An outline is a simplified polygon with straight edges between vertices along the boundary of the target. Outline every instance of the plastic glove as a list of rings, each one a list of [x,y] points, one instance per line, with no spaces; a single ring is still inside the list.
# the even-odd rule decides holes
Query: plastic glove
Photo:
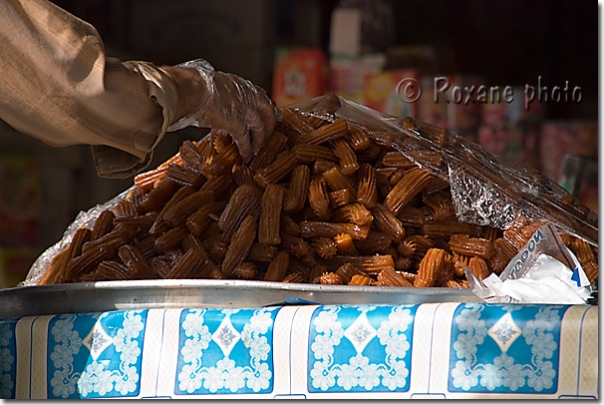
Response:
[[[227,132],[236,144],[242,157],[246,162],[250,160],[253,154],[258,152],[268,137],[273,131],[280,112],[263,89],[236,75],[215,71],[207,61],[198,59],[175,66],[174,69],[196,69],[202,79],[200,87],[185,90],[186,95],[179,91],[179,103],[186,106],[187,114],[169,127],[167,131],[175,131],[188,126],[194,126]],[[188,98],[181,102],[182,97]]]

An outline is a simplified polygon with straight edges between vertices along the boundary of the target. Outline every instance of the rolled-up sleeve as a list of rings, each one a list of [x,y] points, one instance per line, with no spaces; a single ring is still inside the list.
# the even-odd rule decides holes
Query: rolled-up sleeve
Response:
[[[93,145],[93,153],[99,175],[106,177],[124,177],[136,173],[149,163],[154,149],[163,136],[174,117],[177,100],[175,85],[168,75],[151,63],[134,61],[124,62],[105,56],[103,44],[95,28],[45,0],[2,0],[0,6],[0,118],[19,131],[57,147],[79,144]]]

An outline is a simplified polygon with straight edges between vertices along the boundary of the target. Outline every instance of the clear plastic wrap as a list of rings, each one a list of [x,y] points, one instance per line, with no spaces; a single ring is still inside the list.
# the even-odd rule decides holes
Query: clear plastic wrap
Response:
[[[399,175],[409,173],[409,166],[415,166],[432,176],[429,183],[436,190],[449,187],[456,220],[469,226],[454,233],[470,233],[474,229],[489,227],[513,231],[521,225],[536,223],[551,223],[564,233],[587,242],[597,254],[597,218],[594,214],[557,184],[533,169],[508,166],[476,144],[442,129],[416,121],[411,117],[399,118],[385,115],[334,95],[327,95],[296,104],[282,109],[283,119],[277,126],[272,137],[295,134],[282,139],[290,148],[299,143],[323,142],[337,132],[338,123],[344,120],[349,133],[360,132],[359,138],[350,137],[350,143],[366,154],[372,153],[362,136],[368,136],[372,143],[400,153],[409,163]],[[132,187],[113,199],[80,215],[67,230],[63,239],[43,253],[32,267],[24,284],[29,285],[38,284],[51,264],[52,259],[69,244],[74,233],[80,226],[91,226],[103,210],[112,209],[137,186]],[[253,181],[266,185],[267,179],[277,184],[280,168],[292,165],[289,161],[295,154],[288,151],[280,154],[272,165],[253,174],[245,164],[231,174],[242,182]],[[400,235],[398,253],[393,243],[396,270],[401,274],[416,257],[411,254],[419,247],[424,252],[433,245],[421,246],[421,238],[410,236],[410,241]],[[312,267],[311,274],[318,265],[326,271],[333,271],[344,262],[333,259],[318,264],[304,255],[289,263],[290,267]],[[312,171],[327,172],[333,167],[333,156],[325,154],[328,159],[316,161]],[[349,230],[359,239],[366,239],[368,226],[351,225],[347,228],[336,228]],[[403,203],[390,202],[403,226],[412,219],[403,212],[397,212]],[[328,131],[317,130],[321,125],[333,124]],[[329,186],[336,191],[338,179],[337,175]],[[382,234],[390,229],[385,225],[375,234]],[[365,252],[382,258],[376,253],[389,253],[385,247],[383,252]],[[396,164],[387,174],[396,176]],[[307,229],[303,228],[301,238],[308,238]],[[424,179],[418,178],[416,182],[423,182],[421,187],[427,187]],[[303,239],[297,245],[307,248]],[[216,246],[217,252],[225,247]],[[409,250],[408,258],[402,253]],[[439,206],[434,201],[431,208]],[[171,162],[179,160],[177,155]],[[320,232],[332,232],[324,229]]]

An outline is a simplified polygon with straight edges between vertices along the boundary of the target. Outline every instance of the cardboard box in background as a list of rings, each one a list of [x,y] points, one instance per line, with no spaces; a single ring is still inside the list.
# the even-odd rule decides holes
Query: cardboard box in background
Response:
[[[273,76],[272,98],[279,107],[323,95],[327,89],[328,73],[328,64],[327,57],[321,49],[315,48],[279,48],[276,52],[275,66]]]
[[[400,117],[405,117],[407,116],[416,117],[417,113],[417,104],[413,102],[405,102],[399,93],[399,83],[406,79],[418,80],[417,71],[410,69],[400,69],[398,70],[392,70],[366,76],[364,87],[364,98],[366,106],[382,113]]]

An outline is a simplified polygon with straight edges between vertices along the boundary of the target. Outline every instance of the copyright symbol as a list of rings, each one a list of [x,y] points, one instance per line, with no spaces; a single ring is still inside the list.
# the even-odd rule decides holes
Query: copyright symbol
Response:
[[[396,89],[397,93],[402,101],[406,103],[413,103],[417,101],[421,97],[422,93],[422,89],[419,83],[416,79],[410,78],[406,78],[399,82]]]

